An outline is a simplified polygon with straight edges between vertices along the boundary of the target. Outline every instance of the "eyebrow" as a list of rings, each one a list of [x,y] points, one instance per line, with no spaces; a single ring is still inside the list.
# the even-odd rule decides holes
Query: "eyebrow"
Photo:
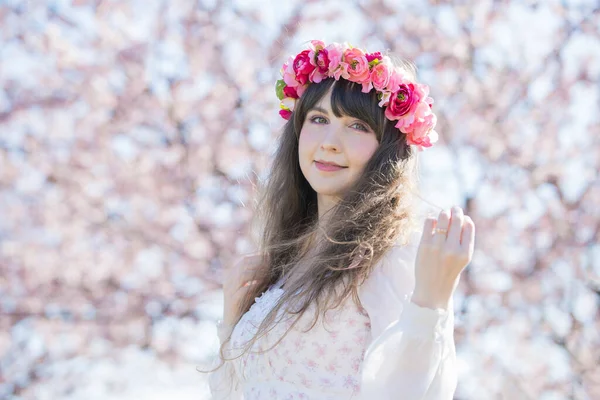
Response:
[[[318,106],[313,106],[312,108],[308,110],[308,112],[312,111],[315,110],[313,111],[318,111],[324,113],[324,114],[328,114],[328,111]]]

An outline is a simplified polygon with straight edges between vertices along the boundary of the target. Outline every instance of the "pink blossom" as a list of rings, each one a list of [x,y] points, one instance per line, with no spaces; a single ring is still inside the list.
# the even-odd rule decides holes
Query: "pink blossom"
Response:
[[[432,147],[433,144],[437,142],[438,138],[438,134],[435,130],[431,130],[428,135],[420,138],[413,138],[412,135],[407,135],[407,143],[410,145],[416,145],[421,152],[424,148]]]
[[[325,48],[325,44],[323,41],[319,40],[311,40],[311,42],[308,48],[314,51],[318,50],[323,49]]]
[[[391,74],[391,72],[387,64],[383,63],[379,63],[372,68],[371,74],[370,78],[374,88],[379,91],[383,91],[388,84]]]
[[[373,85],[370,79],[368,79],[362,82],[362,90],[360,90],[364,93],[368,93],[372,90],[373,86]]]
[[[294,61],[294,57],[290,56],[287,62],[283,65],[282,69],[282,73],[283,79],[287,86],[291,87],[295,87],[299,85],[299,83],[296,79],[296,74],[293,67]]]
[[[330,60],[329,61],[328,51],[325,47],[324,42],[317,40],[312,40],[310,47],[309,57],[311,64],[316,67],[312,72],[309,77],[311,82],[318,83],[328,76]]]
[[[403,132],[407,134],[407,143],[424,147],[431,147],[431,145],[437,141],[437,133],[433,130],[437,122],[437,118],[431,110],[431,105],[426,100],[418,104],[414,112],[411,116],[412,121],[407,125],[407,120],[399,120],[395,126]]]
[[[342,44],[336,43],[332,43],[327,47],[329,62],[329,76],[333,76],[337,81],[341,77],[345,79],[349,79],[348,68],[348,64],[344,60],[344,53],[349,47],[346,43]]]
[[[406,83],[407,81],[404,76],[401,72],[397,70],[392,70],[394,71],[391,71],[387,86],[386,85],[386,90],[387,90],[391,92],[396,92],[399,90],[400,86],[402,83]]]
[[[392,94],[392,92],[386,90],[382,92],[382,96],[378,104],[380,108],[388,105],[389,104],[389,100]]]
[[[313,82],[318,83],[328,76],[329,69],[329,65],[330,61],[328,56],[328,52],[325,48],[321,50],[319,50],[313,62],[313,59],[310,60],[317,66],[313,71],[310,76],[310,80]]]

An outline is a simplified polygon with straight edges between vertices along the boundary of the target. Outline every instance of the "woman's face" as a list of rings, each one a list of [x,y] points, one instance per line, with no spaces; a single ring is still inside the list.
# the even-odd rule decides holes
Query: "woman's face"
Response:
[[[345,116],[338,118],[332,112],[330,102],[332,86],[319,103],[309,110],[300,133],[299,142],[299,157],[301,171],[317,195],[319,204],[319,215],[324,207],[329,208],[355,183],[379,145],[375,132],[371,129],[367,123],[353,117]],[[336,163],[344,168],[328,171],[319,168],[318,160]]]

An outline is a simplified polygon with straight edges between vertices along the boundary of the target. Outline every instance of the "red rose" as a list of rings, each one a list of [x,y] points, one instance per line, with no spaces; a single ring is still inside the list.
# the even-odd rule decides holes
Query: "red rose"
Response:
[[[287,110],[281,109],[279,112],[280,116],[287,120],[289,120],[292,114],[293,113],[289,110]]]
[[[296,56],[293,63],[293,67],[296,79],[301,85],[305,85],[308,81],[309,75],[315,68],[310,62],[309,54],[310,50],[304,50]]]
[[[285,97],[289,97],[291,98],[298,99],[299,97],[295,87],[286,86],[283,88],[283,92],[285,96]]]
[[[385,112],[386,117],[391,120],[396,120],[410,111],[416,103],[420,100],[414,90],[414,84],[410,83],[411,84],[400,84],[399,89],[391,95],[388,106]]]
[[[382,61],[382,56],[380,52],[376,52],[374,53],[366,54],[367,61],[370,62],[374,60],[375,59],[379,59],[377,60]]]

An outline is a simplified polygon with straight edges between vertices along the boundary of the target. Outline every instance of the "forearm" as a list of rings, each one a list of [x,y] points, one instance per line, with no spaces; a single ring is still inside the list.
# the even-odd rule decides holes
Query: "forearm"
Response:
[[[452,304],[449,305],[449,310],[422,308],[415,304],[407,302],[398,321],[388,326],[382,334],[376,337],[367,349],[363,366],[362,395],[364,400],[396,398],[396,393],[402,393],[402,399],[437,400],[448,400],[452,399],[456,383],[456,367],[453,355],[454,350],[452,330],[453,326]]]

